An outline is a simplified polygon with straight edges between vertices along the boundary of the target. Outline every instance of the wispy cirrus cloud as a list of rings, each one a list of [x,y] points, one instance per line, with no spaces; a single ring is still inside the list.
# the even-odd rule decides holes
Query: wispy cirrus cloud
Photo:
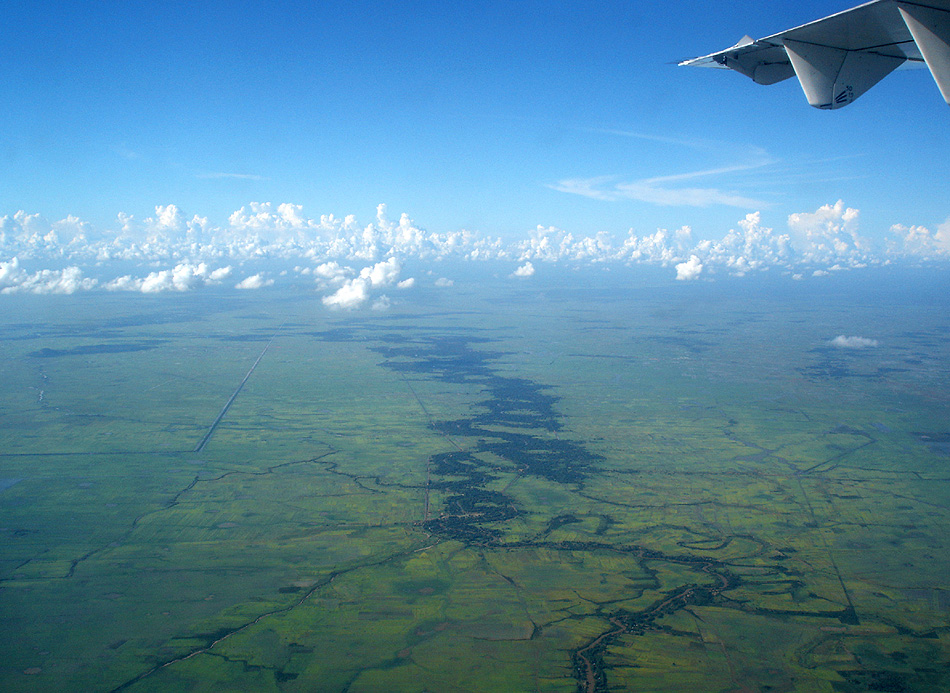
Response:
[[[714,167],[628,181],[617,175],[564,179],[547,186],[558,191],[606,201],[633,200],[661,206],[705,207],[719,205],[751,210],[772,207],[770,202],[721,186],[689,186],[682,183],[699,179],[728,177],[737,183],[743,174],[754,172],[777,163],[766,150],[758,147],[692,137],[679,137],[618,129],[598,128],[586,128],[587,132],[650,142],[695,150],[702,150],[707,157],[709,153],[719,153],[719,158],[738,162]]]
[[[211,172],[198,174],[195,176],[200,179],[225,179],[248,180],[252,180],[257,181],[265,180],[267,179],[263,176],[252,174],[230,173],[224,172]]]
[[[141,158],[140,153],[123,144],[120,144],[113,147],[113,152],[117,155],[127,160],[136,160]]]
[[[548,186],[558,191],[606,201],[634,200],[661,206],[678,206],[705,207],[719,205],[748,209],[767,208],[772,206],[770,202],[714,187],[686,187],[671,185],[681,181],[751,170],[765,166],[768,162],[749,165],[733,166],[644,179],[630,182],[621,182],[617,176],[604,176],[580,179],[567,179]]]
[[[725,147],[725,143],[693,137],[679,137],[642,132],[611,128],[582,128],[583,131],[595,134],[601,134],[652,142],[675,145],[693,149],[708,150],[721,149]]]

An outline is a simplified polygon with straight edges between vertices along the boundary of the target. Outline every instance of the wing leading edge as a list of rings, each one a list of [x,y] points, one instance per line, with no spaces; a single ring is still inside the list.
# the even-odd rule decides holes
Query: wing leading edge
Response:
[[[759,40],[744,37],[737,45],[709,55],[685,61],[679,65],[733,69],[760,84],[769,85],[797,76],[810,105],[820,109],[836,109],[848,105],[897,68],[903,66],[925,66],[929,68],[946,102],[950,105],[950,0],[876,0],[857,7]]]

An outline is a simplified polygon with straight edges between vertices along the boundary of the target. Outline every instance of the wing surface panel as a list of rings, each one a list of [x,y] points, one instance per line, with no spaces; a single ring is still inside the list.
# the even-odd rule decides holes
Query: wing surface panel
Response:
[[[950,21],[947,17],[948,13],[940,10],[903,3],[899,3],[900,12],[922,54],[945,100],[950,105]]]
[[[837,109],[849,104],[896,68],[906,66],[929,67],[946,101],[950,105],[950,0],[925,0],[905,2],[894,0],[874,0],[863,5],[757,40],[747,37],[731,48],[680,63],[691,66],[726,68],[739,72],[762,84],[773,84],[796,75],[811,105],[823,109]]]

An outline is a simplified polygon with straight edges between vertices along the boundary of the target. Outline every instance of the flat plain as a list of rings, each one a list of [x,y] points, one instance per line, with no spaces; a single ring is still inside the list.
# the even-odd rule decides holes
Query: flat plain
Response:
[[[306,291],[207,292],[177,296],[3,296],[0,315],[0,688],[9,691],[812,691],[950,691],[950,301],[940,289],[915,293],[895,279],[853,286],[836,278],[819,287],[746,279],[715,286],[623,287],[589,279],[572,288],[499,282],[420,292],[384,312],[331,313]],[[876,345],[844,349],[831,343],[837,335],[864,336]]]

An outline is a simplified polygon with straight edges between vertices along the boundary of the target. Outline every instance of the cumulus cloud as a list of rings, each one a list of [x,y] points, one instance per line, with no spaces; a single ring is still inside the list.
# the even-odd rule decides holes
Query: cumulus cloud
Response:
[[[258,289],[273,285],[275,280],[271,279],[267,279],[261,274],[255,274],[245,278],[245,279],[235,285],[235,289],[248,290]]]
[[[356,277],[344,281],[338,290],[332,294],[323,298],[322,302],[328,307],[340,309],[353,309],[361,306],[369,300],[373,289],[391,285],[397,282],[400,270],[400,263],[394,256],[387,260],[363,268]],[[388,307],[388,297],[384,300]]]
[[[950,253],[950,218],[932,232],[924,226],[906,226],[898,224],[891,227],[890,232],[898,238],[898,243],[891,242],[889,250],[893,253],[908,256],[914,256],[924,259],[946,258]]]
[[[208,282],[214,284],[221,283],[229,277],[233,271],[231,266],[221,267],[210,272],[208,276]]]
[[[121,212],[110,230],[99,230],[72,215],[54,222],[23,210],[0,218],[0,257],[13,258],[0,268],[0,291],[65,292],[95,288],[144,292],[187,291],[228,280],[237,264],[259,273],[263,262],[281,261],[296,268],[289,274],[252,275],[239,282],[251,286],[271,275],[278,283],[309,276],[329,307],[350,308],[379,300],[388,286],[408,290],[416,280],[399,278],[404,263],[455,261],[515,263],[514,277],[526,277],[541,264],[651,266],[667,267],[678,280],[745,274],[779,268],[784,275],[805,279],[892,261],[950,260],[950,220],[938,226],[894,225],[886,242],[874,244],[859,233],[860,212],[839,202],[788,216],[785,228],[773,228],[759,212],[748,213],[723,235],[711,234],[696,239],[690,227],[579,235],[555,226],[537,226],[508,242],[467,230],[433,233],[404,213],[391,218],[385,205],[379,205],[370,223],[359,223],[355,216],[309,216],[302,206],[290,203],[251,203],[236,210],[222,227],[172,204],[159,205],[143,220]],[[619,195],[625,184],[609,179],[593,179],[586,184],[592,195]],[[646,180],[653,187],[679,187],[709,171]],[[19,263],[29,267],[68,267],[27,272]],[[435,286],[452,286],[451,280],[440,276]]]
[[[730,230],[721,240],[715,241],[707,240],[699,242],[693,249],[708,264],[722,266],[732,274],[741,276],[751,271],[766,269],[770,267],[788,265],[793,252],[789,235],[776,233],[761,223],[761,216],[759,212],[747,214],[738,224],[739,230]]]
[[[26,278],[27,274],[20,266],[19,259],[14,256],[10,262],[0,262],[0,289],[5,290],[19,286]]]
[[[347,277],[351,276],[355,272],[352,268],[343,266],[335,261],[322,263],[313,269],[313,274],[318,285],[324,288],[331,286],[337,286],[343,283]]]
[[[350,309],[358,307],[365,303],[369,298],[369,282],[362,278],[357,278],[345,282],[336,292],[322,299],[323,304],[331,308],[344,309]]]
[[[524,278],[529,277],[534,275],[535,271],[534,265],[529,261],[515,270],[512,275],[514,277]]]
[[[829,344],[837,348],[850,349],[861,349],[878,347],[880,343],[876,340],[857,336],[850,336],[840,335],[829,341]]]
[[[445,277],[441,277],[435,281],[435,286],[442,288],[446,288],[454,286],[454,281]]]
[[[14,257],[8,262],[0,262],[0,293],[71,294],[81,290],[90,290],[96,286],[97,280],[90,278],[84,278],[80,268],[73,266],[60,270],[41,270],[34,273],[25,272],[20,265],[18,258]]]
[[[38,214],[28,214],[21,210],[11,216],[7,215],[0,219],[0,238],[7,253],[26,259],[37,258],[52,258],[62,256],[64,252],[60,235],[56,229],[57,224],[52,224]],[[70,216],[58,225],[74,225],[74,217]]]
[[[233,229],[259,231],[300,228],[306,224],[301,216],[299,206],[290,204],[280,204],[275,212],[271,203],[263,203],[253,202],[230,214],[229,223]]]
[[[150,273],[146,276],[141,278],[125,275],[115,279],[105,285],[105,289],[115,291],[134,291],[143,293],[180,292],[190,291],[205,285],[219,283],[231,274],[231,267],[226,267],[211,271],[206,263],[197,264],[181,263],[173,268]]]
[[[657,229],[656,233],[639,236],[630,231],[618,252],[618,259],[633,263],[659,264],[664,266],[668,266],[682,259],[690,246],[691,240],[691,229],[686,226],[672,232],[666,229]]]
[[[391,284],[397,280],[400,270],[400,266],[398,261],[394,256],[388,260],[378,263],[371,267],[363,268],[360,273],[360,277],[368,279],[372,286],[383,286]]]
[[[593,237],[576,238],[573,234],[556,227],[537,226],[531,233],[528,239],[517,244],[517,260],[521,262],[534,260],[545,262],[571,261],[576,262],[599,262],[614,258],[615,250],[613,240],[607,233],[601,233]]]
[[[688,261],[676,265],[676,279],[682,281],[687,281],[697,279],[703,270],[703,264],[696,255],[692,255]]]
[[[184,230],[185,226],[185,221],[182,213],[173,203],[165,206],[156,206],[155,210],[156,216],[149,220],[151,226],[155,229],[173,232],[180,232]]]
[[[788,225],[798,242],[802,260],[813,264],[824,263],[829,264],[840,263],[851,267],[865,264],[869,259],[870,242],[858,235],[859,210],[847,208],[840,199],[835,205],[824,205],[813,213],[797,213],[789,216]]]

